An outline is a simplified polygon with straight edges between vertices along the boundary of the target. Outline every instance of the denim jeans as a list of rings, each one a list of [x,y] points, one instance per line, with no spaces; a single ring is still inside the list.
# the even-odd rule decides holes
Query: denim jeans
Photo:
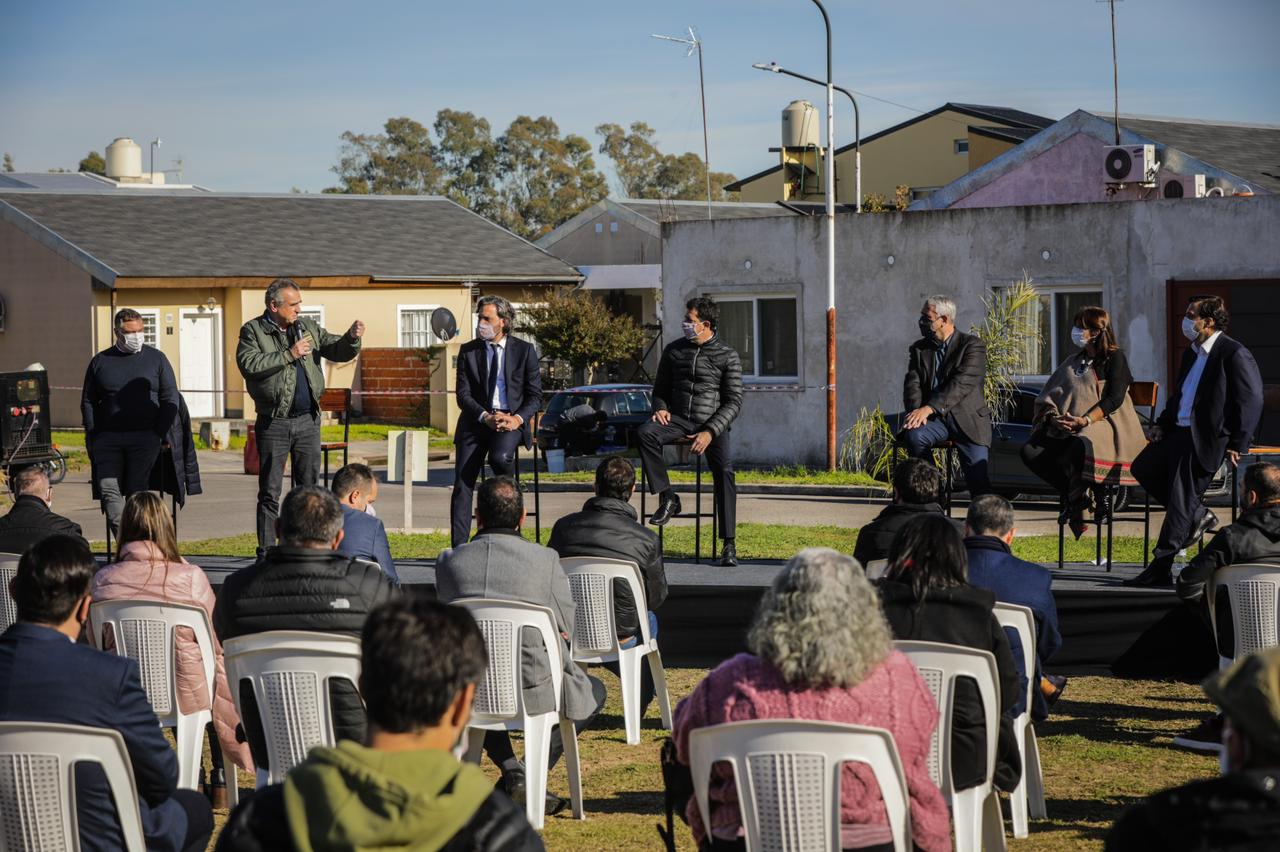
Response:
[[[313,413],[293,417],[275,418],[261,416],[256,420],[255,433],[260,464],[256,522],[259,552],[276,544],[276,528],[285,462],[291,459],[292,469],[292,487],[316,484],[319,478],[321,454],[320,449],[320,425],[318,415]]]

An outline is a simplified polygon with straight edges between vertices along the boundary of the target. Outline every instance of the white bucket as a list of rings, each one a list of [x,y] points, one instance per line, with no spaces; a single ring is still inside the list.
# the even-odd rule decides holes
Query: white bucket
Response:
[[[546,451],[547,469],[549,473],[563,473],[566,471],[565,460],[565,451],[562,449],[551,449]]]

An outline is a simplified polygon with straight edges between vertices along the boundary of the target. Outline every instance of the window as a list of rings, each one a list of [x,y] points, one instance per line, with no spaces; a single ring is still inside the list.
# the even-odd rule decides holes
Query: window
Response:
[[[798,379],[797,300],[793,297],[754,297],[746,299],[726,299],[718,301],[720,315],[718,332],[724,340],[738,350],[742,361],[743,376],[764,379]]]
[[[435,335],[431,328],[431,315],[440,306],[436,305],[398,305],[399,346],[403,348],[424,348],[445,342]]]
[[[953,142],[954,154],[967,154],[969,151],[969,140],[967,139],[955,139]]]
[[[535,336],[530,329],[530,323],[524,312],[528,303],[510,302],[516,313],[516,322],[511,332],[511,336],[525,341],[533,345],[541,358],[540,346]]]
[[[940,187],[934,186],[929,187],[911,187],[910,192],[910,200],[914,201],[926,198],[938,189]]]
[[[323,329],[325,328],[324,318],[325,314],[323,305],[308,305],[304,304],[299,313],[300,316],[305,317],[313,321]]]
[[[1102,304],[1102,290],[1095,285],[1063,287],[1047,287],[1038,284],[1039,300],[1029,308],[1032,313],[1031,321],[1039,328],[1041,339],[1038,350],[1025,352],[1029,375],[1048,376],[1075,348],[1071,340],[1071,329],[1075,315],[1082,307]]]
[[[154,348],[158,346],[158,335],[159,313],[158,309],[136,309],[141,316],[143,323],[144,345],[150,346]]]

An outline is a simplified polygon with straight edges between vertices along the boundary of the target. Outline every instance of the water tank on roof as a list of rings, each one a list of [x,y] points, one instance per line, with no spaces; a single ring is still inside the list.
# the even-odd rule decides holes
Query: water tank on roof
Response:
[[[794,100],[782,111],[782,148],[796,148],[819,147],[818,113],[812,103],[806,100]]]
[[[105,156],[106,176],[113,179],[126,178],[141,178],[142,174],[141,168],[142,160],[140,146],[131,139],[126,137],[121,137],[115,139],[106,149]]]

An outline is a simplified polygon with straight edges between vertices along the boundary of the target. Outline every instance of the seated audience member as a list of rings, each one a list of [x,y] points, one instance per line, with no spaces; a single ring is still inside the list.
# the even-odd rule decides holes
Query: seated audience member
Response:
[[[369,467],[363,464],[353,463],[344,466],[336,472],[332,481],[332,491],[342,506],[343,518],[343,539],[337,551],[351,557],[376,562],[391,579],[400,583],[390,552],[385,524],[375,516],[368,513],[367,509],[376,501],[378,489],[377,481]]]
[[[1280,648],[1269,648],[1235,661],[1228,669],[1213,674],[1202,684],[1207,695],[1221,710],[1227,720],[1223,730],[1224,774],[1159,792],[1126,810],[1108,833],[1104,848],[1110,852],[1178,852],[1196,850],[1274,850],[1280,840]]]
[[[202,607],[210,616],[211,624],[216,596],[203,570],[185,561],[179,553],[173,523],[168,509],[156,493],[142,490],[127,498],[121,521],[118,561],[98,571],[93,578],[92,595],[96,601],[117,600],[153,601]],[[210,785],[225,808],[225,773],[222,760],[222,748],[231,756],[237,765],[252,774],[255,769],[247,746],[236,739],[236,729],[240,722],[226,678],[221,644],[214,638],[215,684],[212,697],[205,681],[201,651],[190,628],[179,628],[175,635],[176,679],[179,707],[183,714],[212,708],[210,747],[214,773]],[[107,650],[116,647],[108,625],[105,637],[95,637]]]
[[[1234,625],[1226,590],[1221,590],[1214,601],[1208,601],[1205,591],[1218,569],[1232,565],[1259,563],[1280,565],[1280,467],[1270,463],[1260,462],[1249,466],[1244,475],[1243,511],[1235,522],[1220,530],[1186,566],[1177,579],[1175,589],[1181,599],[1198,610],[1208,624],[1210,605],[1215,608],[1218,650],[1221,656],[1229,658],[1234,655]],[[1175,745],[1198,751],[1221,752],[1223,716],[1219,715],[1174,738]]]
[[[1056,603],[1051,592],[1052,576],[1046,568],[1013,556],[1010,548],[1015,534],[1013,507],[1006,498],[994,494],[987,494],[973,499],[967,512],[964,544],[968,558],[967,578],[970,585],[993,592],[998,602],[1025,606],[1033,611],[1036,630],[1036,667],[1033,673],[1023,672],[1022,642],[1016,631],[1006,629],[1019,678],[1033,677],[1037,688],[1032,690],[1033,698],[1032,717],[1039,720],[1047,718],[1050,703],[1059,697],[1067,679],[1043,675],[1043,667],[1062,644],[1057,621]],[[1024,703],[1021,690],[1013,710],[1015,716],[1022,712]]]
[[[712,670],[676,708],[673,734],[680,763],[690,764],[689,737],[696,729],[732,722],[762,719],[803,719],[879,727],[890,731],[895,741],[907,779],[912,835],[917,850],[950,850],[950,827],[947,806],[928,773],[929,742],[938,722],[936,703],[909,658],[895,650],[873,587],[850,557],[822,547],[803,550],[787,563],[763,597],[747,638],[751,653],[739,653]],[[844,766],[841,787],[842,849],[893,848],[882,800],[868,767],[850,762]],[[742,848],[741,819],[733,774],[726,764],[713,768],[710,789],[710,839],[692,796],[685,810],[699,848]]]
[[[22,557],[10,586],[19,619],[0,638],[0,720],[68,724],[116,730],[124,739],[138,797],[143,830],[148,850],[204,850],[214,827],[209,801],[198,791],[177,789],[178,765],[176,755],[157,723],[157,718],[142,686],[137,662],[76,643],[87,620],[91,598],[90,589],[96,563],[87,545],[79,538],[55,534],[30,547]],[[76,767],[76,803],[80,850],[122,850],[124,841],[111,793],[99,765],[82,763]]]
[[[42,466],[32,465],[18,470],[11,474],[10,487],[15,500],[9,511],[0,520],[0,553],[22,554],[30,546],[52,535],[68,535],[84,541],[80,526],[66,518],[56,514],[51,510],[53,490],[45,470]]]
[[[280,544],[268,549],[256,564],[233,572],[224,582],[214,610],[214,627],[220,641],[271,630],[291,630],[341,634],[358,637],[369,611],[398,592],[394,582],[377,567],[336,552],[342,540],[343,513],[333,494],[317,486],[297,486],[285,497],[276,523]],[[365,737],[365,714],[360,695],[348,681],[334,678],[329,685],[336,738],[363,741]],[[256,766],[269,770],[265,740],[251,684],[243,681],[239,686],[244,729]]]
[[[579,731],[589,726],[603,706],[606,694],[604,685],[572,662],[570,650],[575,622],[575,605],[567,578],[555,551],[524,539],[519,532],[525,518],[522,495],[512,477],[500,476],[486,480],[476,489],[476,533],[470,542],[444,551],[436,562],[436,586],[439,599],[447,603],[464,598],[484,598],[516,601],[550,608],[555,617],[556,625],[566,641],[562,649],[564,674],[561,712],[576,723]],[[547,658],[540,634],[529,627],[522,638],[522,677],[525,707],[533,715],[555,709]],[[502,772],[502,786],[522,805],[525,791],[525,766],[515,755],[507,731],[489,731],[485,738],[485,751]],[[564,751],[558,724],[551,735],[549,766],[554,766]],[[548,812],[554,813],[566,804],[548,791]]]
[[[996,658],[1001,706],[999,738],[994,779],[1000,790],[1011,791],[1021,777],[1021,762],[1012,727],[1012,709],[1019,695],[1019,679],[1007,636],[992,613],[996,597],[989,590],[972,587],[966,580],[967,557],[961,536],[945,516],[930,514],[912,519],[898,534],[890,551],[890,563],[879,588],[885,615],[895,639],[929,641],[963,646],[993,653]],[[964,678],[957,683],[952,728],[952,778],[955,789],[965,789],[981,783],[985,769],[986,739],[983,706],[975,684]]]
[[[887,558],[892,541],[899,530],[910,520],[923,514],[944,514],[939,502],[942,491],[942,475],[933,465],[921,459],[912,458],[899,463],[894,471],[892,479],[892,502],[873,520],[860,529],[853,556],[861,565],[866,566],[869,562]]]
[[[581,511],[562,517],[554,526],[547,545],[561,557],[593,556],[630,561],[638,565],[646,597],[648,626],[653,637],[659,632],[655,611],[666,598],[668,589],[660,543],[657,534],[637,521],[638,514],[629,502],[636,486],[635,469],[631,462],[619,456],[610,456],[598,465],[595,478],[595,496],[586,502]],[[626,644],[634,644],[638,639],[640,628],[639,615],[629,584],[616,580],[613,585],[615,622],[618,638]],[[641,715],[654,696],[654,685],[649,667],[644,664],[641,668]],[[609,664],[616,674],[617,664]]]
[[[483,678],[487,662],[484,638],[466,610],[406,594],[376,608],[367,618],[362,633],[361,691],[366,701],[369,727],[366,743],[343,742],[334,747],[318,747],[279,784],[264,788],[233,811],[218,840],[217,852],[277,852],[281,850],[391,849],[440,850],[447,852],[531,852],[544,849],[543,842],[508,796],[498,791],[478,767],[458,761],[450,751],[465,731],[478,682]]]

